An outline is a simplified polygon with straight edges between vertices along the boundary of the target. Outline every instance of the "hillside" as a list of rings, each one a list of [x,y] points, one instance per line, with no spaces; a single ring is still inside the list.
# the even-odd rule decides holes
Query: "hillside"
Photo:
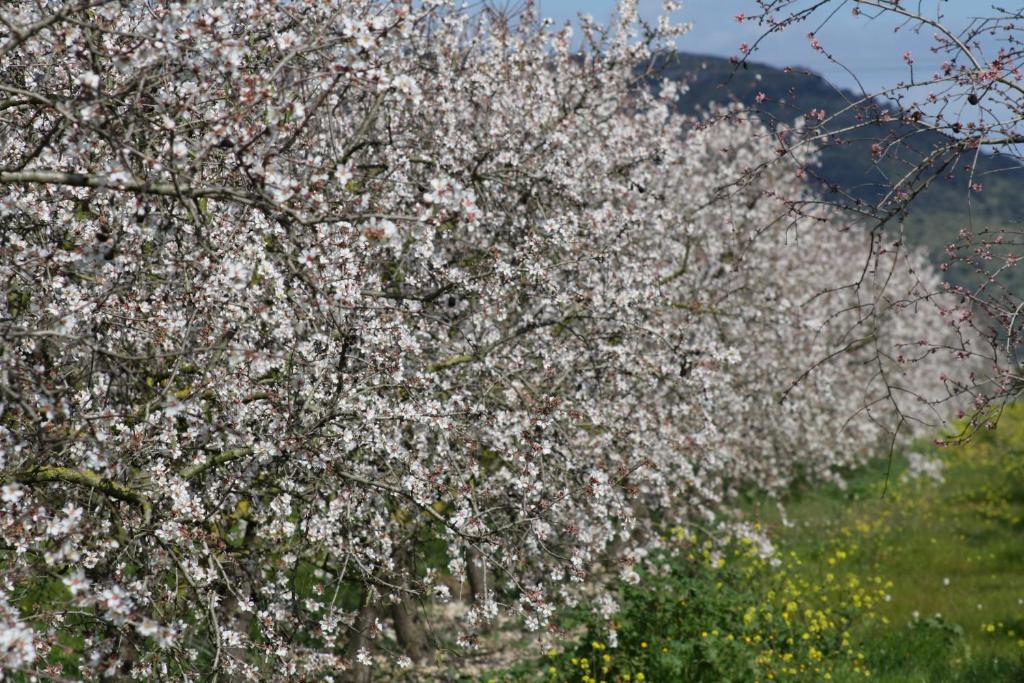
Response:
[[[706,108],[710,103],[736,101],[758,111],[770,127],[776,122],[790,124],[804,113],[816,108],[830,114],[841,111],[860,98],[852,92],[834,87],[819,75],[794,70],[790,72],[754,62],[739,70],[725,58],[677,53],[659,58],[656,65],[659,76],[687,83],[690,88],[680,97],[680,111],[689,112]],[[945,249],[972,220],[975,230],[1020,226],[1024,220],[1024,207],[1019,190],[1024,168],[1007,156],[980,154],[973,180],[983,185],[981,193],[972,193],[968,204],[969,173],[964,168],[964,160],[929,186],[913,202],[905,222],[907,240],[911,246],[925,246],[936,265],[946,261]],[[908,133],[908,126],[892,123],[863,128],[824,148],[815,181],[826,193],[833,184],[863,202],[874,203],[884,196],[891,178],[901,177],[943,138],[939,133],[916,133],[877,164],[872,161],[871,145],[882,138]],[[948,273],[949,280],[966,285],[978,281],[978,275],[956,265]],[[1017,293],[1024,292],[1024,271],[1008,273],[1004,283]],[[831,120],[829,130],[840,130],[856,123],[853,111]],[[758,93],[765,93],[765,100],[760,104],[755,101]]]

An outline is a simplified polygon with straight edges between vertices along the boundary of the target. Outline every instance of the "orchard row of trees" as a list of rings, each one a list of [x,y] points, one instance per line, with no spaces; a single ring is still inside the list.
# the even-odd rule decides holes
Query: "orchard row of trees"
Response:
[[[818,109],[798,113],[807,124],[796,146],[838,147],[870,141],[870,155],[862,160],[863,167],[875,170],[862,176],[860,187],[835,181],[807,168],[808,175],[833,205],[860,216],[863,222],[902,237],[907,212],[930,198],[929,188],[946,183],[955,184],[963,199],[955,212],[959,234],[946,245],[942,270],[957,274],[943,285],[973,317],[969,324],[977,335],[997,339],[1006,359],[1019,359],[1022,342],[1020,315],[1024,305],[1019,266],[1022,234],[1019,206],[1003,212],[1010,220],[993,220],[990,187],[1017,185],[1024,167],[1024,8],[1013,4],[979,3],[962,6],[952,3],[903,0],[755,0],[734,18],[742,25],[756,25],[761,37],[740,47],[733,63],[744,66],[779,40],[806,40],[821,64],[840,67],[857,83],[852,92],[844,92],[845,106],[829,111]],[[897,76],[873,87],[855,65],[847,64],[827,36],[842,14],[849,18],[846,25],[875,27],[871,31],[927,38],[927,51],[906,50],[889,68]],[[1020,395],[1021,370],[1012,363],[1000,363],[994,382],[980,388],[986,405]]]
[[[7,5],[0,24],[0,273],[7,308],[0,315],[0,566],[0,663],[6,669],[77,677],[300,679],[343,671],[364,680],[375,663],[419,664],[435,646],[423,618],[442,625],[438,603],[465,602],[450,626],[466,648],[495,620],[513,618],[529,630],[545,630],[556,607],[584,600],[610,616],[615,608],[610,581],[637,581],[635,569],[670,524],[719,528],[731,501],[745,489],[778,493],[798,478],[833,479],[900,435],[939,422],[992,372],[995,347],[972,329],[971,311],[935,293],[939,278],[923,258],[850,222],[809,192],[800,179],[813,157],[799,145],[779,154],[793,130],[771,135],[741,108],[715,109],[699,120],[676,113],[674,84],[649,89],[651,55],[682,32],[668,20],[647,26],[624,1],[611,27],[583,23],[577,38],[530,15],[470,14],[443,0],[80,1]]]

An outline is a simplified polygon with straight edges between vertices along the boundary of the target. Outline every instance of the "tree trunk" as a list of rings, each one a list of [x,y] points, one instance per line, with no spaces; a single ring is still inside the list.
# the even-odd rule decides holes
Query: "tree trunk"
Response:
[[[421,663],[427,658],[428,650],[425,634],[420,626],[415,604],[411,599],[403,597],[391,606],[391,613],[395,628],[398,641],[405,654],[417,664]]]
[[[354,625],[354,632],[349,642],[348,651],[349,657],[352,664],[352,675],[351,679],[353,683],[370,683],[372,675],[372,667],[358,662],[357,655],[361,648],[370,651],[370,640],[369,635],[375,627],[377,612],[374,590],[369,586],[365,586],[363,593],[363,603]]]
[[[483,601],[487,594],[486,571],[482,560],[478,552],[471,547],[467,552],[467,575],[469,580],[471,595],[471,600],[474,604],[478,604]]]
[[[403,589],[393,598],[390,610],[398,642],[406,655],[416,663],[420,663],[426,659],[428,648],[425,635],[421,626],[416,604],[409,591],[409,577],[414,575],[413,549],[407,544],[399,544],[394,557],[398,571],[393,581]]]

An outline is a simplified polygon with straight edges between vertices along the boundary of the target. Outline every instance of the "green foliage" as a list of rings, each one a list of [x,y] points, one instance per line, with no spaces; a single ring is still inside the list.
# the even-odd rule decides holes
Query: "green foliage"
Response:
[[[801,557],[792,551],[769,559],[759,556],[756,545],[742,538],[720,549],[676,529],[668,551],[653,560],[637,585],[625,586],[620,595],[622,610],[610,624],[581,610],[567,620],[566,627],[584,634],[562,652],[550,652],[542,680],[554,682],[595,683],[602,681],[764,681],[780,679],[797,681],[858,680],[870,677],[863,640],[855,634],[884,622],[876,610],[891,586],[878,577],[862,578],[838,568],[819,583],[803,574]],[[836,550],[833,556],[844,560],[857,551]]]
[[[777,545],[773,561],[760,558],[751,542],[740,540],[720,548],[677,529],[667,541],[667,550],[650,562],[639,584],[620,588],[621,610],[610,624],[584,606],[563,615],[561,625],[570,635],[541,661],[529,660],[488,680],[587,683],[649,681],[855,681],[973,683],[1024,681],[1024,547],[1020,542],[1024,511],[1024,406],[1011,406],[1000,417],[998,430],[981,432],[967,445],[943,449],[918,443],[916,450],[944,463],[944,481],[908,477],[908,458],[881,459],[850,477],[847,486],[821,486],[795,491],[785,503],[786,523],[772,500],[750,505],[746,512]]]

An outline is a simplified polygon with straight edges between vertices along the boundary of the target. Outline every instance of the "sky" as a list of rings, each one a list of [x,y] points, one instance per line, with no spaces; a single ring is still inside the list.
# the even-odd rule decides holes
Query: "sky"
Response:
[[[902,56],[907,50],[913,54],[915,72],[920,76],[931,76],[943,60],[930,52],[932,41],[931,33],[915,33],[907,28],[895,32],[898,23],[890,18],[873,20],[863,16],[853,17],[851,1],[835,0],[835,6],[844,5],[816,34],[822,45],[854,72],[869,91],[908,77],[909,73]],[[740,13],[753,14],[757,12],[756,2],[750,0],[684,0],[678,19],[694,23],[691,32],[679,40],[680,51],[726,57],[738,55],[740,43],[753,44],[761,32],[753,23],[738,23],[734,17]],[[750,59],[780,67],[802,67],[818,72],[836,85],[853,89],[857,84],[851,76],[813,50],[807,37],[808,32],[816,30],[824,17],[815,15],[813,21],[769,38]],[[582,11],[600,20],[608,20],[615,4],[614,0],[539,0],[542,15],[564,22],[573,19]],[[990,4],[984,0],[920,0],[925,10],[933,14],[939,6],[950,24],[961,27],[975,14],[983,14]],[[654,18],[659,14],[661,0],[639,0],[641,16]]]

